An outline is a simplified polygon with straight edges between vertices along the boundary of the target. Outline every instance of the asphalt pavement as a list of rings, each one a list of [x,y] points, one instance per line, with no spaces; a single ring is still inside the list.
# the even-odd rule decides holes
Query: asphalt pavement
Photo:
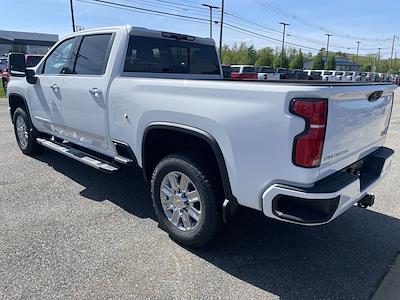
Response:
[[[104,174],[54,152],[47,151],[36,157],[25,157],[17,147],[7,109],[6,99],[0,99],[0,299],[67,299],[71,298],[124,299],[370,299],[400,252],[400,216],[399,193],[400,157],[395,157],[390,174],[373,192],[376,196],[376,205],[368,210],[355,207],[328,225],[310,228],[287,224],[268,219],[258,212],[241,209],[233,221],[218,237],[215,243],[205,249],[193,250],[182,247],[171,241],[166,233],[159,229],[152,210],[148,185],[143,181],[140,169],[126,168],[116,175]],[[386,145],[400,153],[400,93],[398,92]]]

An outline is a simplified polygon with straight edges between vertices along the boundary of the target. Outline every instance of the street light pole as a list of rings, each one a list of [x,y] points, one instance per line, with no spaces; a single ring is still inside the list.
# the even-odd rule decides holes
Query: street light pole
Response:
[[[290,24],[282,22],[278,23],[282,25],[283,25],[283,32],[282,45],[281,58],[281,62],[280,67],[283,67],[284,55],[284,50],[285,38],[286,30],[286,26],[289,26]]]
[[[220,33],[219,50],[219,55],[221,62],[222,60],[222,44],[223,28],[224,11],[224,0],[222,0],[221,7],[221,12],[220,29]]]
[[[70,0],[70,6],[71,14],[72,24],[73,32],[75,32],[75,27],[76,29],[75,24],[74,11],[73,4],[73,0]]]
[[[393,63],[393,55],[395,43],[396,34],[395,36],[394,34],[392,44],[391,54],[390,63],[389,72],[391,75]]]
[[[202,4],[202,6],[208,7],[210,12],[210,38],[212,38],[212,33],[213,21],[213,17],[212,10],[215,9],[219,9],[219,7],[210,5],[208,4]]]
[[[362,42],[358,41],[357,42],[357,49],[356,62],[358,63],[359,54],[359,50],[360,44]]]
[[[377,63],[377,69],[376,67],[377,71],[379,70],[380,58],[380,53],[382,48],[378,48],[378,52]]]
[[[330,37],[333,35],[329,34],[325,34],[327,37],[327,43],[326,54],[325,67],[325,71],[327,68],[328,59],[329,51],[329,47]]]

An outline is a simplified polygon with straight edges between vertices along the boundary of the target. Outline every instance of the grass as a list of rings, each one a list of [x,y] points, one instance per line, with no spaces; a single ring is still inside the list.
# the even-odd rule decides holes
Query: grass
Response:
[[[0,98],[5,97],[5,96],[2,84],[0,84]]]

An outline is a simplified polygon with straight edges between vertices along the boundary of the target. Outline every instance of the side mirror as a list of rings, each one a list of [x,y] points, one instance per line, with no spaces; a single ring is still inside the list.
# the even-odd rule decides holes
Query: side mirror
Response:
[[[26,63],[24,54],[16,53],[12,53],[10,54],[9,55],[9,70],[10,76],[23,77],[25,77]]]
[[[29,84],[36,84],[37,80],[37,78],[35,74],[35,71],[32,69],[26,69],[25,73],[26,75],[26,79]]]
[[[37,78],[35,75],[35,71],[32,69],[27,69],[26,66],[26,62],[25,55],[23,54],[17,53],[13,53],[9,55],[9,68],[10,76],[21,77],[26,77],[27,82],[31,84],[36,84],[37,80]]]

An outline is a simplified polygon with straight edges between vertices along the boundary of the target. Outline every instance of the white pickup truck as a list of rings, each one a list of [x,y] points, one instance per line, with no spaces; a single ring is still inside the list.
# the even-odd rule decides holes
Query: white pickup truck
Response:
[[[19,147],[24,154],[31,155],[46,147],[104,172],[115,173],[124,165],[135,165],[143,169],[145,179],[151,181],[152,200],[159,222],[175,241],[191,246],[203,246],[213,238],[223,221],[227,222],[239,205],[261,211],[268,217],[287,222],[311,226],[328,223],[356,204],[364,208],[373,204],[373,196],[368,193],[388,172],[394,152],[384,146],[393,104],[394,85],[317,82],[275,82],[223,80],[219,61],[213,40],[204,38],[124,26],[78,32],[59,41],[35,68],[25,68],[23,59],[17,55],[10,56],[12,78],[8,89],[9,109]],[[126,184],[142,184],[132,182],[127,177]]]

